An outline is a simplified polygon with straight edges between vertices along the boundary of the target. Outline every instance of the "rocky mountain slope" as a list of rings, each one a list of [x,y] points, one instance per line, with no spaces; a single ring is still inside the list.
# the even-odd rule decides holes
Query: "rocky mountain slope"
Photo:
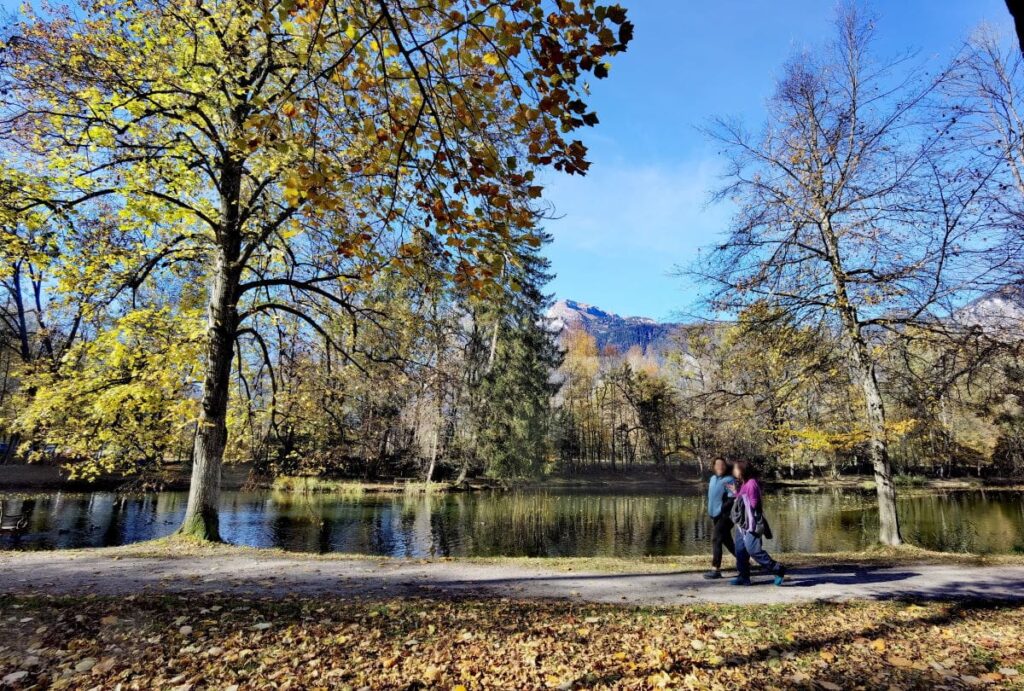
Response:
[[[620,353],[624,353],[634,346],[639,347],[644,353],[660,351],[666,344],[670,335],[682,325],[673,323],[660,323],[645,317],[623,317],[588,304],[564,299],[556,302],[549,310],[548,316],[552,321],[552,328],[560,332],[579,330],[585,331],[594,337],[599,351],[604,352],[611,348]]]
[[[552,305],[547,314],[553,330],[558,333],[581,330],[593,335],[600,353],[612,349],[618,353],[624,353],[634,346],[639,347],[644,354],[660,354],[667,350],[673,334],[687,326],[681,323],[662,323],[646,317],[630,316],[624,317],[589,304],[563,298]],[[1024,286],[1008,285],[981,296],[955,312],[954,320],[960,324],[979,327],[993,337],[1009,340],[1024,340]]]
[[[1007,285],[980,297],[971,302],[956,312],[955,317],[956,321],[962,324],[981,327],[986,332],[1007,340],[1024,340],[1024,286],[1014,285]]]

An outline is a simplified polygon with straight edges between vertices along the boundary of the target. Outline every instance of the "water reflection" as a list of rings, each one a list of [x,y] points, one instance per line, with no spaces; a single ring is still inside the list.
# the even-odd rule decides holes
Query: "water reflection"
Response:
[[[308,552],[344,552],[413,557],[436,556],[637,556],[705,553],[708,549],[710,523],[704,519],[704,497],[696,488],[684,495],[624,495],[528,492],[438,495],[372,495],[361,498],[292,495],[266,492],[234,492],[223,495],[222,535],[233,543]],[[174,531],[184,516],[187,494],[174,492],[134,495],[99,492],[88,494],[50,493],[29,497],[3,496],[5,512],[17,513],[26,501],[33,502],[28,528],[19,536],[0,536],[0,548],[44,549],[118,545],[167,535]],[[1024,496],[1018,493],[969,491],[912,495],[899,501],[905,536],[909,541],[930,549],[987,553],[1024,551]],[[774,551],[835,551],[860,549],[872,543],[878,531],[872,494],[831,490],[819,492],[785,492],[772,495],[768,508],[776,538],[771,545]]]

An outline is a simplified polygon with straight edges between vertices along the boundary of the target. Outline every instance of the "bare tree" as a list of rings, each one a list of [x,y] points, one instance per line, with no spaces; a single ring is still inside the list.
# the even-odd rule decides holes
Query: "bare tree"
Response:
[[[845,339],[853,376],[862,393],[868,452],[875,476],[880,518],[880,541],[891,546],[902,542],[887,440],[890,431],[883,402],[878,351],[890,336],[902,336],[910,323],[936,326],[971,282],[980,264],[976,239],[971,237],[985,214],[978,194],[992,172],[949,142],[955,116],[944,116],[933,100],[946,74],[929,77],[906,57],[880,64],[870,57],[874,22],[851,5],[838,12],[836,37],[824,50],[798,55],[787,64],[768,106],[768,119],[759,135],[752,135],[734,121],[720,120],[708,131],[727,156],[726,182],[715,198],[737,204],[734,223],[727,238],[695,273],[712,283],[711,303],[718,310],[737,312],[758,300],[781,306],[802,323],[824,318]]]
[[[1024,268],[1020,259],[1024,236],[1024,56],[1004,37],[988,29],[979,29],[971,38],[963,54],[956,64],[955,77],[945,85],[959,120],[957,128],[965,146],[970,147],[997,169],[997,180],[987,190],[992,207],[997,214],[994,224],[1000,236],[1003,261],[1018,283],[1024,278]]]

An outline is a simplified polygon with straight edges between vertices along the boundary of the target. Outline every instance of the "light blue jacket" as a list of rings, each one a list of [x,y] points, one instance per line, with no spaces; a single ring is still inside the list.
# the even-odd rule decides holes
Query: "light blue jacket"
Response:
[[[713,518],[717,516],[722,512],[724,500],[726,495],[727,487],[734,484],[735,479],[731,476],[727,475],[723,476],[712,475],[709,480],[708,501],[708,514]]]

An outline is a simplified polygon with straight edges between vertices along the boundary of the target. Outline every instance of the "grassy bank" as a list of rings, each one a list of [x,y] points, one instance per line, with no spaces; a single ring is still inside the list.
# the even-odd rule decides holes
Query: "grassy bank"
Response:
[[[1024,566],[1024,554],[981,555],[930,551],[907,545],[895,548],[880,546],[863,551],[821,553],[781,552],[773,556],[794,567],[850,564],[879,567],[913,564],[951,564],[976,566],[1017,565]],[[484,564],[507,564],[527,568],[564,570],[568,572],[634,573],[647,572],[699,572],[707,569],[709,555],[687,555],[683,556],[618,557],[475,557],[457,558],[441,557],[417,560],[424,563],[435,561],[451,561]],[[206,556],[213,558],[229,553],[257,557],[285,556],[291,559],[305,559],[321,561],[363,559],[385,562],[399,559],[374,555],[339,553],[319,554],[287,551],[277,548],[258,548],[234,545],[204,543],[176,536],[116,547],[79,549],[65,551],[87,555],[105,554],[112,557],[163,558]]]
[[[70,597],[0,598],[0,611],[6,630],[0,653],[0,677],[13,688],[432,688],[455,689],[500,688],[818,688],[1018,687],[1024,667],[1024,641],[1019,634],[1024,607],[968,604],[847,603],[792,606],[639,608],[547,602],[402,600],[342,603],[334,599],[292,598],[280,601],[209,596],[172,597],[153,595],[120,599]]]
[[[269,488],[275,491],[306,494],[330,494],[342,496],[359,497],[365,494],[422,494],[441,493],[458,490],[479,489],[493,489],[493,486],[473,485],[456,486],[446,482],[433,482],[429,483],[409,480],[401,480],[390,483],[332,479],[309,476],[282,476],[273,480]]]

